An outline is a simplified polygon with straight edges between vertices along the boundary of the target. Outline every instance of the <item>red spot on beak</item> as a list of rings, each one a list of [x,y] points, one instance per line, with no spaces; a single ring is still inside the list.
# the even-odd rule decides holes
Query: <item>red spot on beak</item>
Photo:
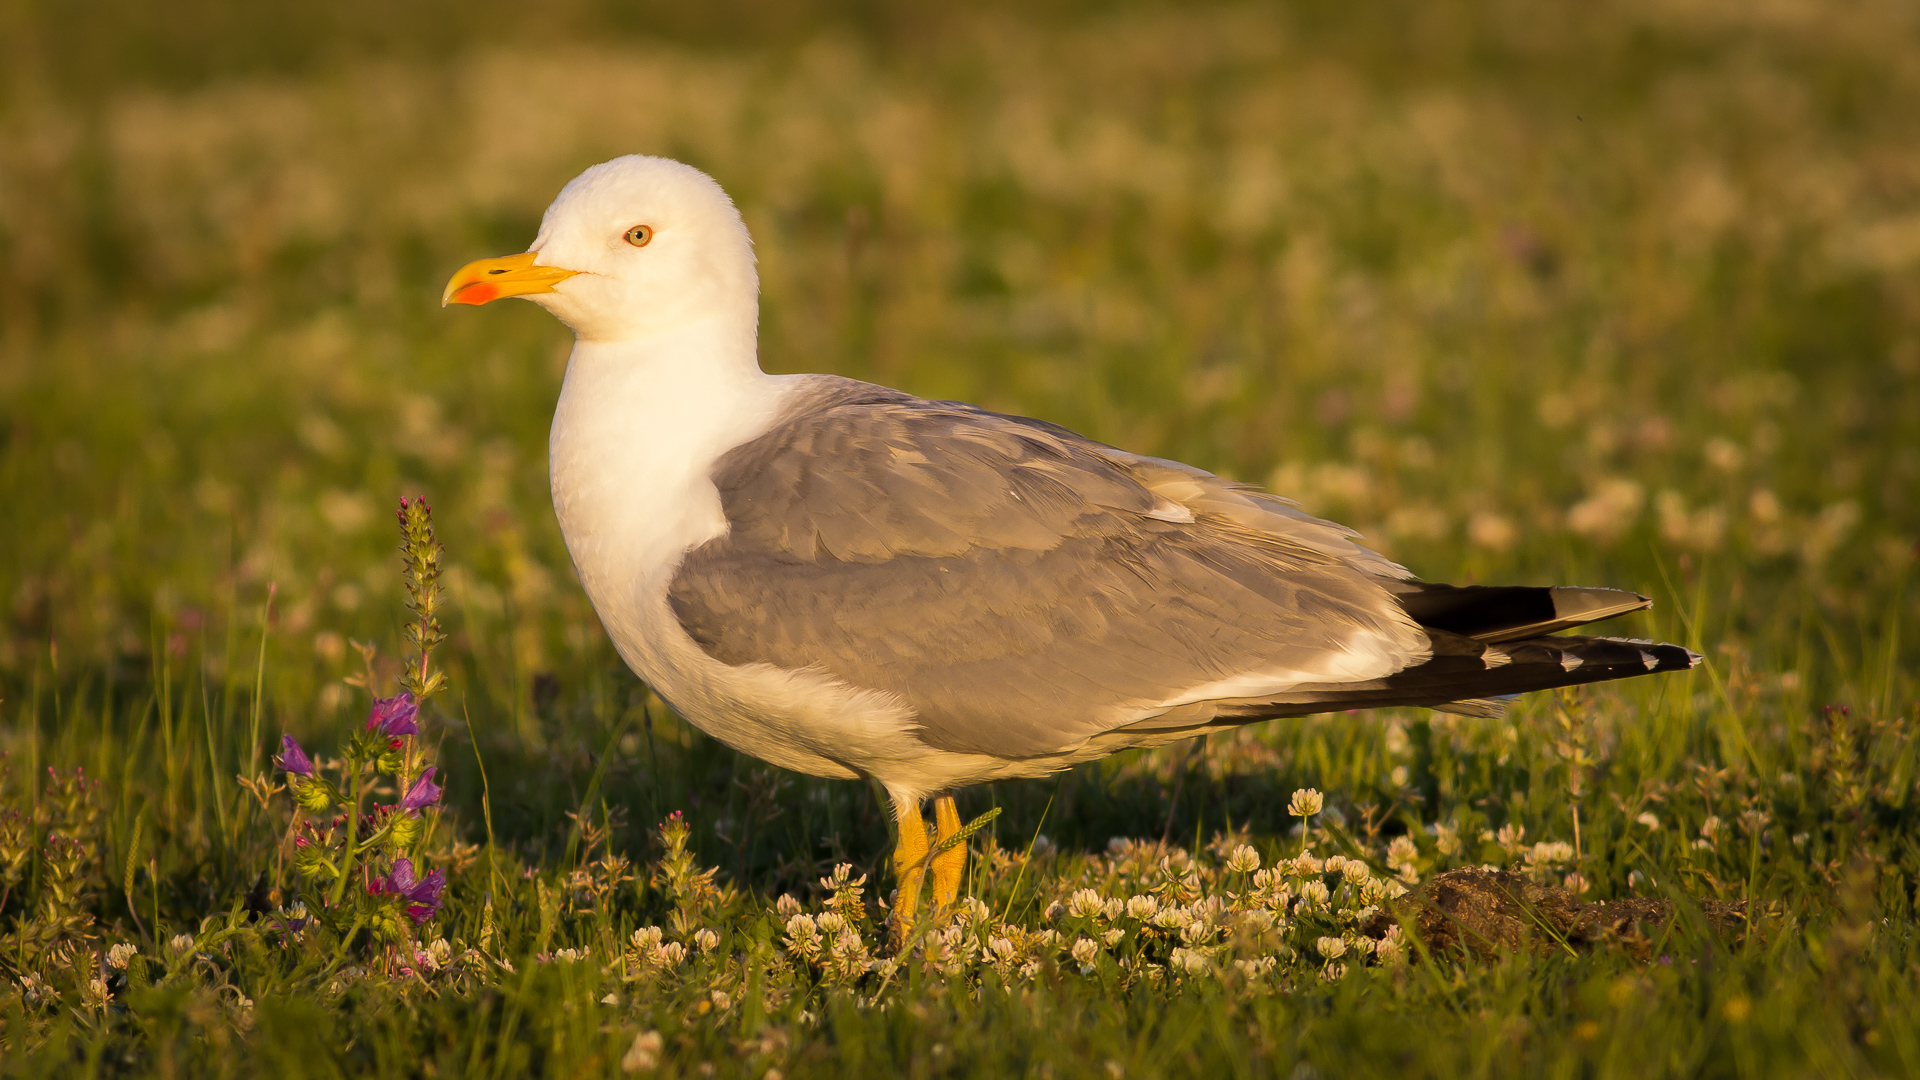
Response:
[[[465,304],[478,306],[488,303],[500,296],[500,290],[493,285],[483,282],[478,282],[461,288],[451,299],[453,303]]]

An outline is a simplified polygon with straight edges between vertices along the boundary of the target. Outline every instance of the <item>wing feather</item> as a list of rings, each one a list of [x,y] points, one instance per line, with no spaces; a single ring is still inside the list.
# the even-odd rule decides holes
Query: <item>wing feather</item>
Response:
[[[766,435],[725,455],[713,475],[731,531],[689,553],[675,574],[668,596],[683,627],[711,655],[729,664],[762,663],[824,671],[850,684],[893,692],[915,709],[925,741],[940,748],[1015,756],[1056,753],[1173,707],[1197,687],[1269,676],[1274,688],[1302,680],[1325,684],[1358,674],[1380,679],[1427,658],[1427,637],[1387,588],[1406,571],[1354,543],[1350,531],[1191,467],[1130,455],[1051,425],[823,376],[804,403]],[[1191,512],[1191,523],[1165,511],[1170,501]]]

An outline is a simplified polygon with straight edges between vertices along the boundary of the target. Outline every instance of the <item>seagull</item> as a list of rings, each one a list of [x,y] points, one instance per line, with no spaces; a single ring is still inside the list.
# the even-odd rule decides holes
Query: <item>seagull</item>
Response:
[[[1130,453],[1045,422],[824,374],[767,375],[757,361],[758,280],[751,238],[732,200],[710,176],[674,160],[632,154],[590,168],[562,188],[526,253],[471,262],[448,281],[442,306],[520,296],[541,305],[576,334],[548,444],[553,505],[579,579],[623,660],[679,714],[732,749],[807,775],[878,781],[889,794],[898,826],[893,934],[904,942],[928,875],[936,909],[956,902],[966,857],[953,791],[986,781],[1042,776],[1125,749],[1158,746],[1257,721],[1350,709],[1409,705],[1486,716],[1522,692],[1691,668],[1700,657],[1675,645],[1556,632],[1650,607],[1648,597],[1615,589],[1431,584],[1361,544],[1355,531],[1310,515],[1283,498],[1179,462]],[[933,799],[932,838],[922,807]]]

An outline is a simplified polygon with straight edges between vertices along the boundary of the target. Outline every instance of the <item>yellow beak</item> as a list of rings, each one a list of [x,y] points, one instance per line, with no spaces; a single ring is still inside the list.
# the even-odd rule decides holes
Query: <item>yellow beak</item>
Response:
[[[581,272],[552,266],[536,265],[537,253],[529,252],[511,256],[478,260],[463,267],[450,278],[443,295],[443,307],[450,303],[481,306],[498,298],[552,292],[558,283]]]

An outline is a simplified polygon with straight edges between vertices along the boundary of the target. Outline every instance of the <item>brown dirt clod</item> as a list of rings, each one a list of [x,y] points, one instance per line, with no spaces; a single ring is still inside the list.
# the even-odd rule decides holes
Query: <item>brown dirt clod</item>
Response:
[[[1562,949],[1583,953],[1605,948],[1624,949],[1640,961],[1651,959],[1655,942],[1674,917],[1674,906],[1669,900],[1641,897],[1586,903],[1564,889],[1539,883],[1520,873],[1463,868],[1440,874],[1371,920],[1362,930],[1370,937],[1383,937],[1393,925],[1404,923],[1430,954],[1465,954],[1482,961],[1521,951],[1547,952]],[[1694,901],[1710,930],[1736,940],[1748,930],[1747,903],[1701,899]]]

